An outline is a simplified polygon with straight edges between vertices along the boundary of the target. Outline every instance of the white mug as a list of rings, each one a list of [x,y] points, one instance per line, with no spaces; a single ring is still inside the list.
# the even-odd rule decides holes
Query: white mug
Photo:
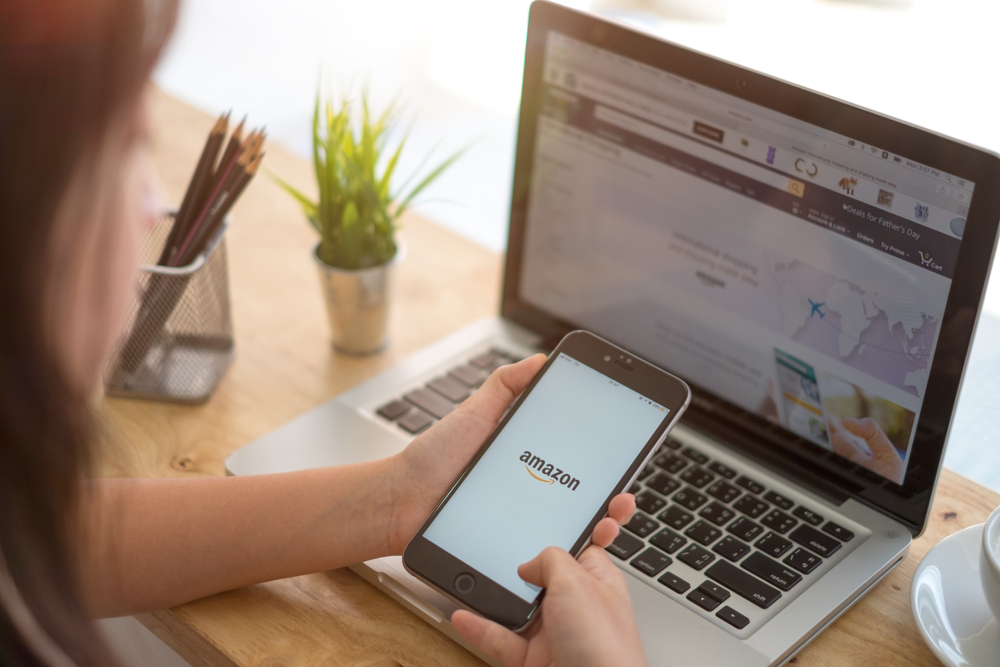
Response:
[[[980,562],[980,572],[981,582],[985,598],[995,618],[1000,620],[1000,508],[996,508],[984,524]]]

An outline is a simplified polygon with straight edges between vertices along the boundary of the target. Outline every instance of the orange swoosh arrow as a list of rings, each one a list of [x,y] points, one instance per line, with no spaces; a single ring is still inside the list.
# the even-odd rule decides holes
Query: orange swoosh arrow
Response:
[[[555,480],[551,478],[547,479],[536,476],[527,465],[525,467],[531,476],[537,480],[545,482],[549,484],[554,484]]]

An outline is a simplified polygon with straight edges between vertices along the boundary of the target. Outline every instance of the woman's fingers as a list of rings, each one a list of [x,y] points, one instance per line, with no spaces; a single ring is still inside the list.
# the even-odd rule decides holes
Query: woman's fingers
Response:
[[[635,510],[636,506],[635,497],[630,493],[623,493],[614,497],[609,504],[608,512],[608,516],[614,519],[619,525],[623,525],[628,522]]]
[[[611,544],[617,537],[619,533],[619,523],[611,517],[603,517],[594,528],[592,535],[592,543],[600,547],[604,548]]]
[[[528,640],[493,622],[466,610],[460,609],[453,613],[451,621],[455,629],[464,637],[478,647],[490,657],[498,659],[507,665],[520,665],[524,663],[528,647]]]
[[[564,550],[557,547],[548,547],[532,560],[519,566],[518,575],[525,581],[534,585],[545,588],[552,584],[552,578],[560,574],[574,574],[580,566],[576,560]]]
[[[599,521],[593,530],[592,537],[593,543],[603,548],[608,546],[617,538],[619,531],[619,526],[627,522],[631,517],[635,509],[635,499],[632,494],[624,493],[614,497],[609,504],[608,515]]]

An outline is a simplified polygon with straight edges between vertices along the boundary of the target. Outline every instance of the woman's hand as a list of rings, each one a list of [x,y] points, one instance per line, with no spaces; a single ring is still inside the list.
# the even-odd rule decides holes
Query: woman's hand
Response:
[[[512,667],[526,667],[546,665],[581,667],[616,665],[644,666],[646,662],[638,634],[624,574],[610,560],[599,546],[593,545],[585,550],[578,561],[561,549],[550,547],[533,560],[521,566],[517,572],[525,581],[546,588],[538,621],[524,637],[466,610],[457,610],[450,619],[457,631],[489,655]]]
[[[419,436],[402,452],[390,460],[391,470],[392,516],[389,527],[389,542],[392,553],[399,554],[443,497],[496,426],[506,410],[528,385],[545,363],[545,355],[538,354],[514,364],[503,366],[492,373],[482,387],[450,414]],[[609,507],[609,515],[595,526],[593,535],[595,543],[606,546],[617,537],[619,524],[628,520],[635,508],[634,498],[628,493],[614,498]]]

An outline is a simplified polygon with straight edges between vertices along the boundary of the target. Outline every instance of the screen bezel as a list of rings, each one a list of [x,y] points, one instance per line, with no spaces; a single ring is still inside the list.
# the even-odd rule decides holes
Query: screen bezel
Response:
[[[535,332],[550,343],[578,326],[526,302],[519,294],[536,126],[541,99],[542,68],[548,32],[553,31],[710,87],[805,122],[869,143],[976,183],[952,285],[941,324],[942,332],[934,357],[903,486],[893,484],[690,382],[694,400],[684,423],[722,438],[753,458],[781,466],[782,470],[836,502],[852,497],[896,518],[918,536],[925,528],[936,483],[992,261],[1000,215],[1000,199],[990,190],[1000,174],[1000,159],[995,154],[885,116],[691,50],[592,15],[540,0],[531,5],[516,149],[509,232],[501,308],[501,315]]]
[[[532,603],[527,602],[474,568],[423,537],[424,534],[543,376],[562,353],[668,409],[667,413],[614,488],[609,490],[607,496],[569,552],[575,557],[589,543],[591,534],[598,521],[606,515],[611,499],[626,488],[663,440],[686,409],[690,400],[690,390],[684,382],[622,349],[588,332],[574,331],[565,336],[550,354],[548,360],[529,385],[513,404],[458,479],[408,544],[403,554],[403,566],[411,573],[479,613],[511,629],[520,629],[530,621],[541,600],[541,595]],[[477,582],[472,592],[462,593],[454,588],[455,577],[463,573],[473,573]]]

